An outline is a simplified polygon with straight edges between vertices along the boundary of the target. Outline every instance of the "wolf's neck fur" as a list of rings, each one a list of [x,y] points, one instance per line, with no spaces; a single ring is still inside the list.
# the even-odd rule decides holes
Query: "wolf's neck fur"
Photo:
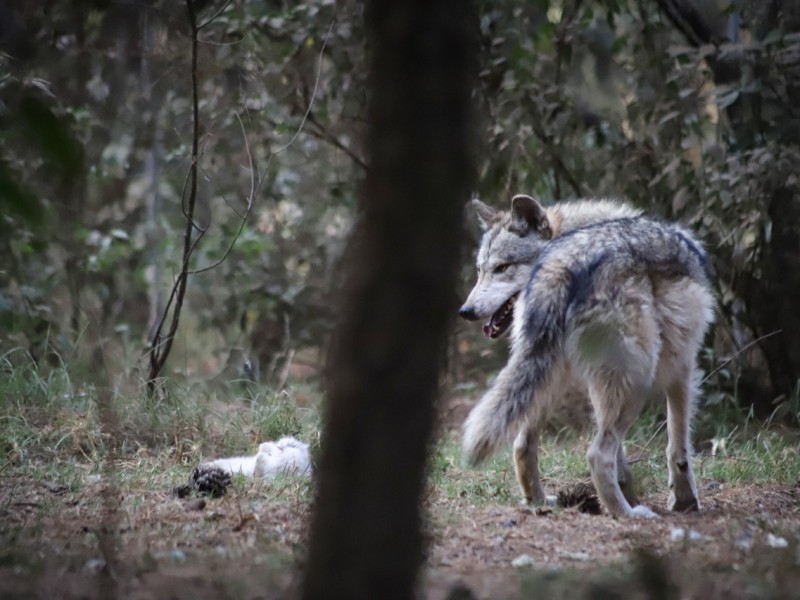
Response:
[[[545,209],[554,238],[570,230],[605,221],[640,216],[642,211],[630,205],[620,201],[604,199],[588,199],[571,201],[559,202]]]

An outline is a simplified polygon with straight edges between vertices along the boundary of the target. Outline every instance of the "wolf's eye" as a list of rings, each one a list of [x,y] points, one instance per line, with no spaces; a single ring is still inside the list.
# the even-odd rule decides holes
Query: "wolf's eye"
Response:
[[[508,268],[512,265],[508,263],[504,263],[495,267],[493,271],[495,274],[499,274],[503,273],[508,270]]]

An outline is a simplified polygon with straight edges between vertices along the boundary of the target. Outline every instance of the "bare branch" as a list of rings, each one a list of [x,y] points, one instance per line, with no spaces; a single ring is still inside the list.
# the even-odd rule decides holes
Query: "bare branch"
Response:
[[[161,332],[166,321],[173,303],[180,288],[179,283],[185,272],[188,272],[188,260],[199,242],[205,234],[206,230],[201,230],[201,232],[194,241],[187,256],[185,256],[182,268],[171,290],[170,295],[166,303],[160,320],[156,328],[150,350],[152,363],[152,354],[162,349],[163,346],[174,337],[174,333],[177,329],[177,323],[172,323],[176,326],[170,328],[170,332],[162,339]]]
[[[706,382],[711,377],[750,348],[756,345],[762,341],[775,335],[782,333],[782,330],[776,330],[763,335],[751,341],[729,358],[710,372],[701,380],[700,385]]]
[[[188,280],[189,264],[191,256],[199,241],[206,231],[194,225],[194,213],[197,196],[197,165],[199,150],[199,108],[197,66],[198,42],[198,31],[196,14],[191,0],[185,0],[191,31],[191,72],[193,129],[192,134],[192,157],[188,179],[189,187],[188,203],[185,208],[186,222],[182,263],[181,270],[174,284],[168,301],[151,343],[150,356],[150,367],[147,384],[148,390],[151,394],[155,389],[155,383],[163,369],[170,352],[179,321]],[[171,306],[173,310],[168,335],[162,340],[161,333]],[[192,239],[195,228],[200,232],[196,239]]]
[[[236,116],[241,128],[251,173],[250,182],[250,194],[247,200],[247,207],[241,218],[239,226],[222,257],[215,262],[207,266],[190,271],[189,274],[199,274],[216,268],[226,260],[243,230],[246,224],[250,213],[255,203],[255,198],[256,192],[260,184],[256,185],[257,170],[255,162],[250,149],[248,137],[239,113],[237,111]]]
[[[311,112],[318,88],[321,77],[322,65],[325,50],[335,23],[335,19],[332,19],[327,33],[321,48],[318,60],[318,66],[313,91],[305,114],[298,128],[290,140],[282,147],[272,152],[270,158],[274,155],[280,154],[289,148],[296,140],[302,131],[305,124]]]
[[[310,119],[311,113],[318,89],[321,76],[323,58],[335,21],[332,20],[321,48],[318,60],[318,66],[313,91],[303,118],[297,129],[290,140],[282,147],[270,153],[263,171],[259,172],[250,148],[245,128],[238,112],[236,116],[241,128],[251,172],[251,185],[250,194],[247,200],[247,207],[243,215],[238,228],[221,258],[209,265],[188,272],[188,274],[200,274],[216,268],[226,260],[243,230],[254,205],[256,195],[263,181],[264,176],[274,156],[285,151],[297,140],[305,125]]]
[[[162,370],[171,349],[178,326],[189,276],[214,269],[226,260],[243,230],[254,205],[256,196],[263,181],[263,175],[274,156],[288,149],[300,135],[310,115],[320,82],[324,52],[336,20],[332,20],[320,51],[314,89],[302,120],[291,139],[284,145],[270,154],[263,171],[259,172],[250,148],[248,138],[240,115],[236,113],[242,132],[251,173],[250,182],[250,191],[245,212],[240,215],[240,225],[221,258],[210,265],[197,269],[189,269],[190,260],[198,243],[208,230],[194,223],[194,218],[197,196],[197,180],[200,150],[198,85],[197,76],[197,54],[199,31],[220,15],[230,3],[229,1],[209,19],[199,26],[192,4],[192,0],[186,0],[192,36],[192,54],[191,61],[193,130],[192,135],[192,160],[181,195],[181,207],[186,219],[182,265],[171,290],[170,295],[152,339],[150,349],[150,368],[147,386],[150,392],[154,391],[155,382]],[[161,336],[171,310],[171,318],[168,332]],[[194,230],[200,233],[192,240]]]
[[[314,129],[308,129],[307,133],[317,138],[330,144],[344,153],[357,165],[366,171],[368,167],[367,163],[349,147],[343,143],[340,139],[333,134],[320,123],[316,119],[312,114],[308,114],[308,122],[316,128]]]
[[[531,121],[532,129],[535,136],[539,139],[550,158],[553,167],[557,174],[561,174],[572,189],[574,194],[579,197],[583,195],[583,187],[573,175],[564,162],[560,154],[556,149],[551,136],[547,134],[539,119],[538,113]]]
[[[220,16],[228,7],[231,3],[232,0],[227,0],[220,9],[205,21],[196,28],[198,33],[203,29],[210,24]]]

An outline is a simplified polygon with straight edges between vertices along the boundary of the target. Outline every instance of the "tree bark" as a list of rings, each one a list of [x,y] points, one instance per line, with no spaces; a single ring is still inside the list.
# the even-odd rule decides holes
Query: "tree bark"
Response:
[[[423,549],[420,510],[427,450],[434,414],[433,405],[450,319],[457,307],[455,295],[463,206],[473,182],[471,113],[470,100],[477,77],[475,25],[468,5],[456,0],[371,1],[366,10],[371,49],[369,129],[366,146],[369,166],[361,200],[363,213],[345,259],[350,269],[340,308],[342,319],[329,360],[328,412],[318,479],[318,492],[302,594],[306,598],[411,599]]]
[[[760,278],[746,273],[735,289],[746,302],[749,323],[755,335],[764,338],[760,345],[766,359],[772,387],[768,396],[753,400],[760,416],[768,416],[774,408],[772,400],[779,396],[789,396],[794,392],[800,377],[800,315],[795,304],[800,288],[800,207],[793,191],[783,188],[772,191],[772,199],[767,209],[767,214],[772,224],[772,232],[770,241],[761,240]],[[769,335],[778,331],[779,335]]]

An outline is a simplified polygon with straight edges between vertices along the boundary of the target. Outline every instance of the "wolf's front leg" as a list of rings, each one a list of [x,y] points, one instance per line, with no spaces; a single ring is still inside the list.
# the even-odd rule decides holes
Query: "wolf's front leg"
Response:
[[[554,504],[555,497],[546,497],[541,482],[538,461],[538,432],[536,426],[526,423],[520,430],[514,442],[514,463],[517,480],[526,503],[532,505]]]

